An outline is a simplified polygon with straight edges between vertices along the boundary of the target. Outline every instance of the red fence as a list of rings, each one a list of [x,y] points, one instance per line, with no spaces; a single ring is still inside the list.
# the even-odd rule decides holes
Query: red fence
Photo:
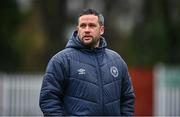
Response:
[[[135,116],[152,116],[153,114],[153,96],[154,98],[153,93],[154,95],[153,90],[154,85],[153,82],[153,73],[152,69],[141,69],[135,68],[137,69],[132,68],[131,70],[130,68],[130,73],[132,80],[135,92],[136,97],[135,106]]]

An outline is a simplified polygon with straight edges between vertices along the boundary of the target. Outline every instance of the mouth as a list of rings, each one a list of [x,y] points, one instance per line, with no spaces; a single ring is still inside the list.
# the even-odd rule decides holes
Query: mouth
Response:
[[[87,40],[94,38],[93,37],[89,35],[87,36],[83,36],[84,39]]]

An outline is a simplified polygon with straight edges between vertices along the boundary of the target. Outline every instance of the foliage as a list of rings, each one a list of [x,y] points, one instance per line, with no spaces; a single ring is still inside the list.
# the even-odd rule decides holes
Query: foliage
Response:
[[[129,0],[116,0],[113,2],[109,0],[101,0],[102,4],[97,4],[97,1],[76,1],[78,4],[71,4],[72,0],[34,0],[30,11],[25,12],[21,12],[17,4],[16,0],[4,0],[0,5],[0,11],[1,15],[0,22],[0,51],[1,55],[0,60],[0,71],[22,72],[29,71],[44,71],[49,59],[56,53],[64,48],[69,35],[70,36],[72,29],[75,29],[74,25],[76,24],[77,19],[75,19],[79,11],[84,8],[89,7],[95,8],[103,13],[105,17],[105,37],[110,48],[121,54],[129,66],[151,67],[160,62],[167,64],[180,64],[180,15],[180,5],[178,0],[158,0],[136,1],[136,2]]]

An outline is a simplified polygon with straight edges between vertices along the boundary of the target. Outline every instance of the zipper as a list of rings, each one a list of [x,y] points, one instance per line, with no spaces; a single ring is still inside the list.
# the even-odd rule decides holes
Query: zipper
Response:
[[[96,60],[95,58],[97,65],[98,78],[98,82],[100,89],[100,98],[99,96],[100,100],[100,105],[102,115],[101,113],[102,116],[104,113],[104,106],[103,102],[104,104],[103,93],[103,85],[101,72],[100,65],[98,58],[98,56],[96,52],[95,51],[95,56]]]

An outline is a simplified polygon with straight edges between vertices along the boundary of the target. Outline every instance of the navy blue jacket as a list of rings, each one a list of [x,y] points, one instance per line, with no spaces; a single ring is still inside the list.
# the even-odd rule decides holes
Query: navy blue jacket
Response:
[[[100,48],[90,49],[86,47],[87,46],[82,45],[77,36],[77,32],[75,31],[72,36],[72,37],[68,42],[66,48],[55,55],[49,62],[44,77],[40,94],[40,107],[44,115],[75,115],[79,116],[88,115],[122,115],[133,115],[134,111],[134,93],[127,67],[126,63],[125,63],[118,53],[106,48],[107,44],[104,38],[101,38],[100,44]]]

